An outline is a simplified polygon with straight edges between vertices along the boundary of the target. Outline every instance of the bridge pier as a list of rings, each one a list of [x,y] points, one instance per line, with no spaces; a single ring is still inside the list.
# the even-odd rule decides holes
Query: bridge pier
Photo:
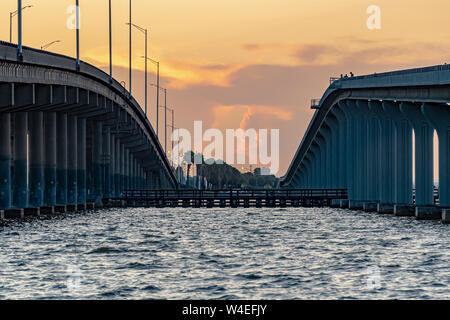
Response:
[[[433,166],[433,138],[434,130],[428,121],[424,116],[421,110],[421,106],[413,103],[402,103],[400,107],[402,112],[406,114],[414,129],[415,137],[415,174],[416,196],[416,201],[415,203],[417,207],[424,206],[434,206]],[[418,212],[416,208],[416,213]]]
[[[387,131],[386,144],[390,146],[389,148],[392,158],[389,156],[381,159],[388,169],[382,177],[383,181],[389,181],[392,185],[392,190],[390,185],[385,185],[389,188],[385,191],[384,198],[391,199],[393,203],[405,205],[412,205],[413,201],[412,192],[412,165],[413,161],[412,148],[412,128],[404,113],[401,112],[399,103],[388,101],[383,101],[382,106],[384,113],[380,112],[381,115],[385,115],[386,119],[393,122],[388,124]]]
[[[12,157],[11,142],[11,118],[9,113],[0,113],[0,209],[11,209],[11,161]]]
[[[28,152],[27,147],[28,143],[28,114],[25,112],[19,112],[14,114],[14,169],[13,192],[13,208],[24,208],[28,207],[28,186],[27,182],[28,178],[28,171],[27,166]]]
[[[121,185],[121,161],[120,163],[121,157],[121,148],[120,143],[118,138],[114,138],[114,143],[115,145],[114,149],[115,151],[114,155],[114,159],[115,165],[114,180],[115,188],[114,186],[115,192],[115,197],[119,197],[121,193],[120,189]]]
[[[357,196],[356,191],[356,177],[357,173],[356,162],[358,161],[357,157],[356,148],[356,117],[352,110],[353,109],[350,101],[346,100],[343,100],[338,102],[340,109],[344,114],[346,118],[347,131],[347,135],[345,140],[346,150],[346,176],[348,192],[348,198],[351,200],[356,200]]]
[[[43,205],[44,171],[44,162],[43,153],[44,149],[43,132],[43,112],[31,112],[29,115],[29,128],[30,132],[29,137],[29,150],[30,172],[29,176],[30,194],[29,204],[31,207],[38,208]]]
[[[58,113],[57,116],[56,130],[57,132],[56,138],[57,150],[57,162],[56,197],[56,201],[58,205],[63,205],[67,204],[67,113]]]
[[[69,115],[67,121],[67,204],[74,206],[74,210],[78,202],[78,193],[77,186],[78,188],[77,169],[78,156],[77,139],[77,117],[75,116]]]
[[[120,179],[119,194],[122,196],[125,189],[125,182],[124,178],[125,174],[125,146],[122,144],[120,144],[120,157],[119,161],[120,171]]]
[[[44,129],[45,133],[44,140],[44,148],[45,152],[44,163],[44,176],[45,180],[44,191],[44,206],[48,207],[52,207],[56,205],[56,189],[57,159],[56,136],[56,112],[49,112],[44,114]]]
[[[109,127],[102,123],[102,133],[101,137],[102,141],[101,167],[101,180],[100,180],[102,192],[101,197],[103,203],[103,198],[110,198],[110,181],[111,183],[110,174],[110,151],[111,153],[110,146],[110,131]]]
[[[86,204],[87,200],[87,170],[86,137],[86,130],[87,120],[84,118],[78,118],[77,121],[77,183],[77,204],[82,205]]]
[[[95,121],[93,124],[93,138],[92,136],[93,144],[92,150],[93,154],[93,165],[92,169],[93,191],[93,199],[96,206],[100,207],[104,206],[102,201],[103,197],[103,188],[102,171],[103,139],[103,127],[101,121]]]
[[[367,194],[367,157],[367,116],[365,110],[368,110],[367,104],[368,102],[364,100],[356,100],[356,106],[352,109],[358,117],[356,121],[357,125],[356,134],[356,153],[357,159],[356,163],[357,173],[356,179],[357,183],[355,190],[357,200],[365,201],[368,199]]]
[[[113,197],[116,195],[116,185],[115,181],[116,177],[116,162],[115,141],[115,137],[112,133],[110,136],[110,180],[111,178],[110,185],[110,196]]]
[[[422,111],[425,116],[432,124],[436,130],[439,141],[439,206],[445,208],[450,208],[450,108],[448,105],[436,104],[422,104]]]
[[[378,198],[380,202],[377,208],[377,212],[384,214],[394,214],[395,192],[395,155],[396,149],[394,137],[395,137],[395,128],[393,119],[385,112],[384,107],[387,107],[386,102],[372,101],[369,103],[369,107],[374,115],[378,120],[380,124],[379,137],[379,153],[376,160],[378,169],[377,176],[377,181],[379,185],[379,191]]]

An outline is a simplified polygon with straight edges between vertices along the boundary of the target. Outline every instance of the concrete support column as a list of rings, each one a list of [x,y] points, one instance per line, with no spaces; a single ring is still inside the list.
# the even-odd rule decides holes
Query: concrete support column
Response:
[[[57,159],[56,136],[56,112],[46,112],[44,115],[44,130],[45,134],[44,139],[44,146],[45,150],[44,157],[44,177],[45,181],[44,188],[44,205],[50,207],[56,205],[56,181]]]
[[[316,187],[319,188],[324,188],[326,181],[326,142],[324,137],[319,133],[316,137],[316,141],[318,146],[319,152],[319,156],[317,157],[317,161],[319,170],[316,183]]]
[[[115,143],[115,139],[114,135],[111,135],[110,140],[110,157],[111,161],[110,166],[111,170],[110,175],[111,182],[110,180],[110,189],[111,187],[110,193],[111,197],[114,197],[116,193],[115,189],[116,185],[115,183],[116,173],[116,169],[115,171],[116,165],[116,153],[115,148],[116,144]]]
[[[325,170],[324,170],[322,179],[323,181],[323,188],[331,188],[331,181],[333,169],[333,163],[332,146],[331,129],[327,126],[323,126],[320,131],[324,139],[324,166]]]
[[[313,165],[311,159],[311,155],[307,155],[304,160],[306,169],[306,174],[307,188],[312,188],[313,167]]]
[[[77,143],[77,179],[78,187],[77,192],[78,204],[85,204],[87,200],[87,170],[86,137],[86,119],[77,119],[77,132],[78,136]]]
[[[120,195],[123,195],[123,191],[125,190],[125,146],[122,144],[120,144]]]
[[[377,117],[380,122],[380,142],[378,163],[380,164],[379,170],[380,184],[380,195],[379,197],[380,203],[392,205],[396,202],[395,197],[395,189],[394,191],[396,177],[395,172],[395,127],[394,122],[383,109],[383,106],[388,107],[387,102],[372,101],[368,104],[371,110]]]
[[[413,163],[412,152],[413,148],[412,143],[412,128],[408,120],[404,119],[396,121],[396,149],[397,153],[396,168],[396,175],[397,179],[396,184],[396,198],[398,203],[411,204],[413,203],[413,195],[412,191],[413,187],[413,178],[412,174],[413,170]]]
[[[338,103],[340,110],[345,114],[347,126],[347,135],[345,144],[346,146],[346,176],[345,178],[346,182],[346,186],[348,190],[348,196],[349,200],[357,200],[358,196],[356,190],[357,185],[356,178],[357,173],[356,162],[358,161],[357,157],[356,148],[356,119],[355,115],[352,110],[352,106],[356,105],[349,100],[345,100]]]
[[[138,182],[137,159],[133,157],[133,187],[134,189],[138,189],[139,184]]]
[[[368,108],[368,101],[364,100],[356,100],[356,108],[354,108],[355,113],[357,113],[357,127],[356,136],[357,148],[356,148],[358,160],[357,163],[357,184],[358,182],[357,192],[359,199],[363,201],[368,200],[367,179],[367,166],[368,162],[367,147],[367,131],[368,125],[366,111]]]
[[[58,205],[65,205],[67,202],[67,114],[63,113],[57,113],[57,133],[56,137],[57,151],[57,164],[56,197],[56,201]]]
[[[29,136],[29,157],[30,165],[29,178],[30,194],[29,205],[32,207],[40,207],[43,205],[44,171],[44,158],[43,151],[44,153],[43,124],[43,112],[31,112],[29,115],[29,127],[30,131]]]
[[[68,188],[67,197],[67,204],[72,205],[76,205],[78,202],[78,190],[77,167],[78,160],[77,131],[77,117],[69,115],[67,121],[67,169],[67,184]]]
[[[366,110],[368,117],[367,121],[368,125],[367,132],[367,138],[366,142],[367,148],[367,200],[374,202],[380,201],[381,185],[381,181],[380,177],[381,173],[381,150],[380,133],[381,131],[379,119],[377,115],[378,110],[374,110],[372,105],[373,101],[372,101],[367,104],[367,110]],[[381,109],[381,102],[375,102],[380,107]]]
[[[130,154],[129,149],[125,149],[125,159],[124,166],[125,164],[124,178],[125,176],[124,186],[125,190],[129,190],[130,188]]]
[[[314,144],[310,147],[312,154],[310,158],[311,164],[311,188],[318,188],[320,182],[321,174],[321,150],[318,144]],[[316,143],[317,143],[317,139],[316,138]]]
[[[427,119],[423,115],[420,105],[411,103],[402,103],[400,107],[401,111],[406,114],[414,129],[415,137],[415,175],[416,197],[416,206],[429,205],[433,205],[434,201],[433,190],[434,192],[433,179],[433,140],[434,130]]]
[[[337,180],[338,178],[337,187],[340,188],[347,188],[347,125],[347,118],[344,112],[340,109],[338,105],[336,105],[332,108],[332,112],[335,116],[338,122],[339,139],[337,147],[339,149],[338,156],[339,160],[338,161],[337,169],[338,175]]]
[[[339,182],[340,152],[339,144],[340,140],[339,122],[335,116],[330,113],[327,118],[326,121],[331,131],[331,144],[329,152],[329,158],[331,171],[330,172],[330,181],[329,188],[339,188]]]
[[[450,106],[439,104],[424,104],[422,107],[422,111],[425,116],[432,124],[436,129],[439,141],[439,206],[450,208]]]
[[[115,161],[115,189],[115,196],[118,197],[121,195],[121,146],[118,138],[114,138],[115,148],[115,155],[114,153]]]
[[[400,204],[412,205],[413,200],[412,195],[412,132],[412,128],[404,113],[400,109],[400,104],[388,101],[383,101],[382,105],[385,117],[385,129],[386,133],[385,142],[388,153],[385,156],[384,160],[389,166],[393,166],[393,175],[390,170],[383,175],[383,180],[394,176],[394,187],[386,186],[385,192],[384,196],[388,199],[395,203]],[[395,138],[390,139],[388,138],[395,135]],[[393,155],[392,159],[389,154]],[[394,161],[392,165],[390,161]],[[393,187],[393,192],[390,191]]]
[[[26,112],[19,112],[14,114],[14,170],[13,193],[13,207],[18,208],[28,208],[28,189],[27,166],[28,150],[27,146],[28,142],[28,116]],[[1,138],[1,143],[3,146],[3,138]]]
[[[9,113],[0,113],[0,209],[2,210],[11,208],[11,161],[12,157],[11,142],[11,118]]]
[[[93,187],[95,203],[97,205],[102,205],[103,193],[102,169],[103,141],[103,127],[102,122],[96,120],[93,124],[93,149],[92,147],[93,153]]]
[[[111,167],[112,163],[111,142],[111,132],[109,127],[105,127],[104,129],[103,136],[103,144],[104,148],[103,152],[104,156],[103,155],[104,161],[104,198],[108,198],[112,196],[112,188]]]
[[[135,189],[134,180],[134,158],[130,151],[129,161],[130,159],[129,169],[130,167],[129,178],[129,188],[130,190],[134,190]]]

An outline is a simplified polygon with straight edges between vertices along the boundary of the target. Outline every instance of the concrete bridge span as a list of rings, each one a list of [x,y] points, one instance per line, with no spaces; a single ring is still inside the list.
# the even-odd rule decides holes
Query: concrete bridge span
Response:
[[[450,204],[450,65],[437,66],[332,80],[330,85],[319,102],[315,102],[313,107],[317,109],[286,174],[282,179],[281,186],[288,188],[347,188],[349,201],[343,200],[339,205],[347,208],[415,216],[422,219],[448,217]],[[439,180],[438,197],[435,193],[433,177],[433,140],[435,130],[439,140]],[[416,166],[413,172],[413,158]],[[413,133],[415,138],[413,147]]]
[[[45,210],[66,210],[68,206],[74,208],[85,208],[87,202],[102,205],[104,200],[120,197],[125,189],[178,188],[177,180],[151,125],[138,103],[121,84],[99,69],[82,61],[78,72],[75,59],[60,55],[24,47],[22,61],[17,61],[17,46],[0,41],[0,210],[20,214]]]

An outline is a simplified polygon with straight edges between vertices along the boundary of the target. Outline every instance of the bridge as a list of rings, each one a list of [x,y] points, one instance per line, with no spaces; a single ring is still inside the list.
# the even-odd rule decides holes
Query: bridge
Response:
[[[149,121],[137,102],[120,83],[101,70],[82,61],[77,71],[75,59],[61,55],[25,47],[22,55],[18,59],[17,46],[6,42],[0,42],[0,216],[23,216],[29,214],[64,212],[68,210],[82,210],[95,205],[100,207],[112,198],[120,197],[126,189],[177,188],[178,184],[172,168]]]
[[[316,110],[291,164],[280,185],[285,188],[348,188],[348,200],[334,201],[331,205],[358,210],[372,211],[400,216],[415,216],[419,219],[442,219],[448,223],[450,218],[450,64],[429,67],[330,80],[330,85],[320,100],[312,100],[311,107]],[[433,138],[435,130],[439,140],[439,182],[438,195],[435,200],[434,191]],[[413,173],[413,158],[415,165]]]

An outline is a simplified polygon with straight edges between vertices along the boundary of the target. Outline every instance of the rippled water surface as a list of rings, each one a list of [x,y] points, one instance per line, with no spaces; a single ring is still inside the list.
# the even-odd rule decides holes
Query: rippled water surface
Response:
[[[387,299],[450,298],[450,258],[449,243],[450,227],[437,222],[425,222],[412,219],[327,208],[247,209],[188,209],[184,208],[150,209],[137,208],[133,209],[115,209],[20,221],[0,222],[0,299],[81,299],[351,299]]]

